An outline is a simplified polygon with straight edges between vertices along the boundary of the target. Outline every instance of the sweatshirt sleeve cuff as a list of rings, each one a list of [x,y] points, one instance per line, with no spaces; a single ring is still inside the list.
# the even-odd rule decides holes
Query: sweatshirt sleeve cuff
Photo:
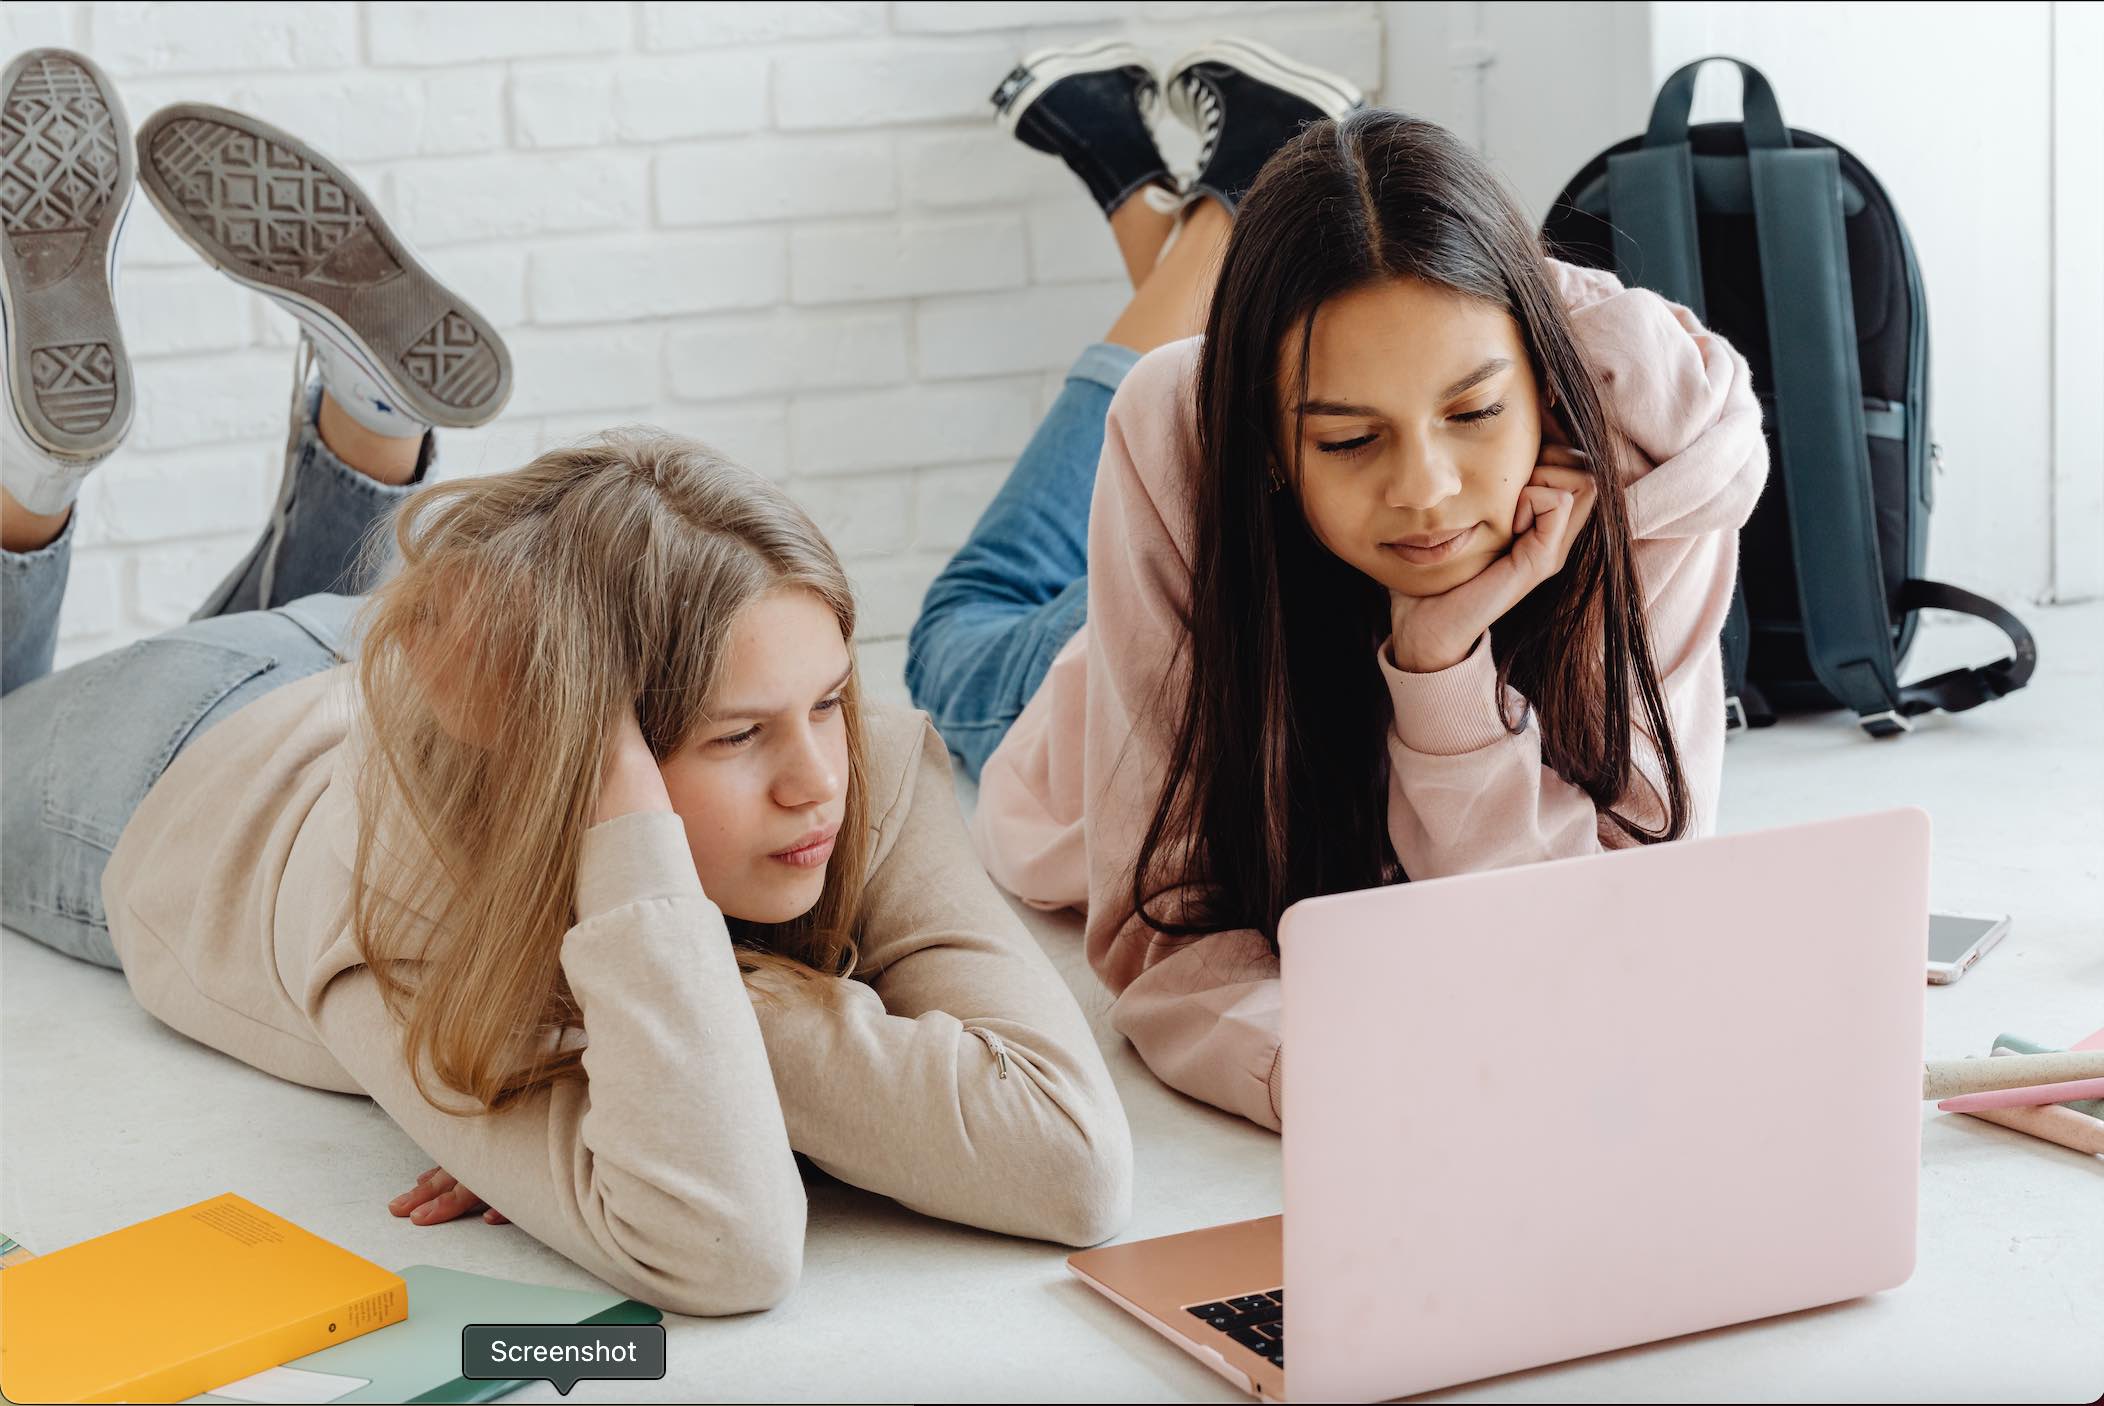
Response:
[[[1391,662],[1386,638],[1377,648],[1377,661],[1391,693],[1394,734],[1406,749],[1429,755],[1457,755],[1482,749],[1509,737],[1496,705],[1497,679],[1487,629],[1466,657],[1448,668],[1428,673],[1405,673]]]
[[[654,899],[703,897],[683,823],[675,812],[647,811],[618,816],[588,828],[583,838],[578,867],[575,906],[579,923],[631,903]]]

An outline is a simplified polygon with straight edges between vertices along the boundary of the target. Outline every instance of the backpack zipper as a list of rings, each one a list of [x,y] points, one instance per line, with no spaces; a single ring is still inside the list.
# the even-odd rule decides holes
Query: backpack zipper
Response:
[[[988,1047],[996,1059],[999,1079],[1008,1079],[1008,1054],[1004,1043],[999,1036],[984,1028],[972,1026],[965,1026],[968,1032],[980,1038]]]

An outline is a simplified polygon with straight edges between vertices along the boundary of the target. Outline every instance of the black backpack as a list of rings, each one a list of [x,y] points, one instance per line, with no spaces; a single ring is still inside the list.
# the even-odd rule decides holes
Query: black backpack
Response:
[[[2035,642],[2020,621],[1990,600],[1922,576],[1939,450],[1929,435],[1927,299],[1906,229],[1877,178],[1838,143],[1784,125],[1772,88],[1755,67],[1733,59],[1745,79],[1742,122],[1687,125],[1696,78],[1706,58],[1679,69],[1660,88],[1646,134],[1620,142],[1588,163],[1558,197],[1541,231],[1550,253],[1568,262],[1607,270],[1684,305],[1746,356],[1763,410],[1771,457],[1769,484],[1742,531],[1739,581],[1722,639],[1730,730],[1773,722],[1775,710],[1849,707],[1872,737],[1902,735],[1920,712],[1966,710],[2024,686],[2035,667]],[[1897,680],[1923,607],[1954,610],[1987,618],[2011,637],[2012,656],[1904,686]]]

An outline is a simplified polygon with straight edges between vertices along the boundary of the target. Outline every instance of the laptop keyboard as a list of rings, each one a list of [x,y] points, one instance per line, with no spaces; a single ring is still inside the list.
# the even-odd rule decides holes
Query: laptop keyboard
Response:
[[[1190,1306],[1187,1311],[1244,1346],[1264,1356],[1275,1365],[1284,1366],[1283,1327],[1284,1289],[1279,1289]]]

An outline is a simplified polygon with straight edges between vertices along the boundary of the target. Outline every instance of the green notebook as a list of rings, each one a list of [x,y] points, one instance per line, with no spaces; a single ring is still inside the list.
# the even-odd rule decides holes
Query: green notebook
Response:
[[[461,1329],[469,1323],[642,1324],[661,1322],[662,1312],[609,1291],[568,1290],[521,1283],[426,1265],[414,1265],[399,1271],[408,1288],[408,1319],[189,1399],[193,1402],[479,1402],[501,1397],[534,1379],[470,1380],[459,1376]]]

